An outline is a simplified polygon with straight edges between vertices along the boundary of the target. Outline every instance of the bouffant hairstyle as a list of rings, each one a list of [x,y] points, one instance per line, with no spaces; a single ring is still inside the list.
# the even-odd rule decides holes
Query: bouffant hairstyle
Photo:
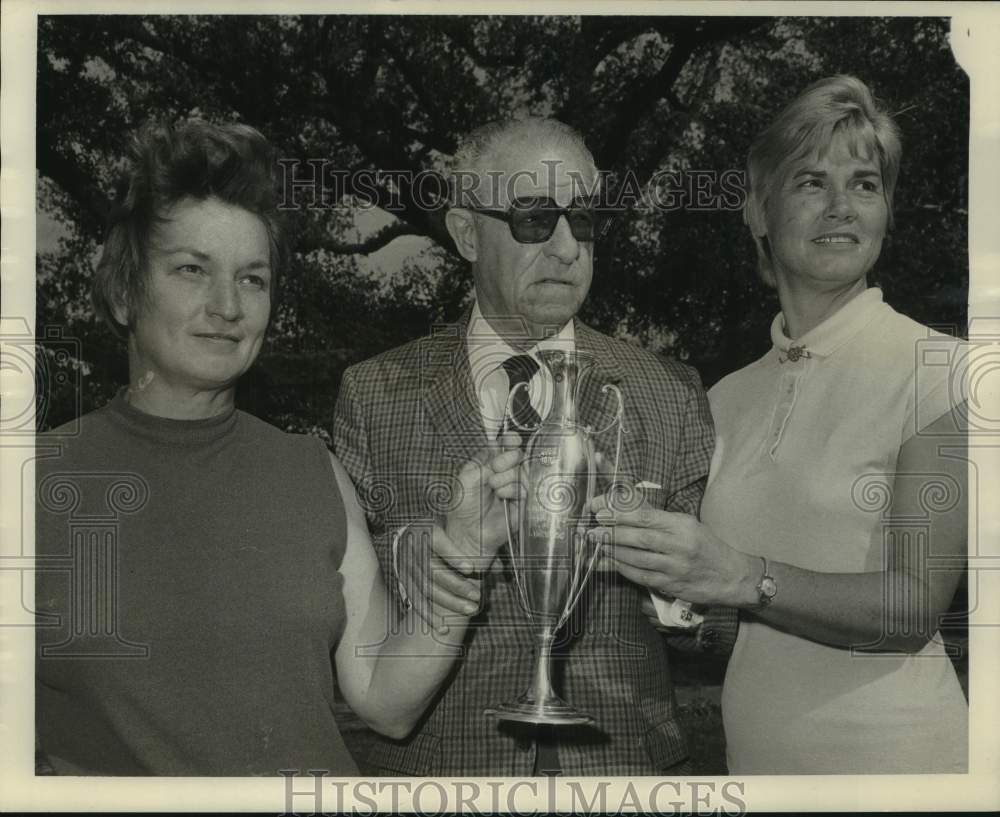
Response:
[[[274,153],[266,138],[254,128],[241,124],[214,124],[194,118],[172,125],[151,121],[143,125],[132,138],[127,157],[127,168],[118,186],[118,194],[111,213],[104,248],[92,283],[92,300],[95,309],[119,338],[126,339],[130,326],[146,301],[149,244],[157,223],[163,220],[166,211],[184,198],[202,201],[213,197],[259,216],[267,231],[270,253],[270,292],[273,313],[278,279],[286,264],[288,254],[282,222],[279,217]],[[129,326],[115,318],[123,306]]]

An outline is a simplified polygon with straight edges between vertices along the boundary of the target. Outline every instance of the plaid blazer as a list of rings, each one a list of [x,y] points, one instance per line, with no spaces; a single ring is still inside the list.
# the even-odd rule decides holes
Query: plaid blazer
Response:
[[[487,443],[466,350],[468,310],[460,321],[347,369],[343,378],[334,417],[334,448],[355,483],[392,596],[390,537],[404,524],[424,524],[447,511],[456,470]],[[651,775],[684,760],[689,752],[680,728],[664,640],[639,611],[645,591],[612,572],[595,571],[576,611],[563,630],[554,670],[555,689],[572,705],[596,718],[596,728],[558,728],[558,753],[566,775]],[[432,776],[492,775],[525,776],[532,774],[535,748],[531,730],[484,716],[484,708],[513,700],[527,688],[534,660],[534,643],[505,560],[498,558],[484,579],[482,610],[471,621],[463,655],[413,733],[402,741],[378,739],[371,760],[386,774]],[[616,401],[599,390],[604,383],[617,383],[625,399],[625,430],[619,473],[663,486],[646,494],[661,508],[697,514],[715,441],[708,403],[697,371],[596,332],[576,321],[576,349],[597,359],[596,373],[582,381],[581,421],[601,429],[614,415]]]

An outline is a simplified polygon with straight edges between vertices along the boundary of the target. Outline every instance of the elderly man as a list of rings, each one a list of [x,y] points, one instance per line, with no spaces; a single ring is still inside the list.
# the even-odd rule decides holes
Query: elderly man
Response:
[[[646,485],[647,500],[659,508],[697,514],[713,448],[713,425],[699,377],[693,369],[593,331],[576,319],[592,280],[596,220],[585,199],[599,181],[593,158],[576,131],[553,119],[528,119],[486,126],[469,135],[455,156],[454,203],[446,222],[459,253],[471,264],[476,300],[457,323],[348,369],[342,383],[334,424],[334,448],[359,488],[387,576],[400,578],[400,599],[420,605],[428,619],[476,594],[469,579],[451,571],[455,554],[433,559],[434,593],[445,604],[431,609],[421,597],[418,562],[407,558],[421,545],[418,533],[450,509],[453,468],[494,441],[510,422],[504,415],[510,388],[525,381],[530,405],[512,403],[524,426],[546,413],[552,393],[537,352],[548,347],[573,348],[597,360],[594,383],[580,408],[582,422],[599,427],[613,411],[598,386],[614,382],[622,391],[626,408],[620,473]],[[383,773],[430,776],[562,773],[570,775],[629,775],[687,771],[687,749],[681,731],[663,640],[641,611],[649,593],[610,571],[597,575],[568,626],[554,672],[557,690],[573,706],[595,717],[595,728],[529,727],[490,719],[483,710],[515,699],[529,684],[534,645],[509,567],[501,556],[482,571],[478,614],[471,625],[462,660],[423,721],[405,741],[379,741],[371,758]],[[702,627],[702,644],[721,635]]]

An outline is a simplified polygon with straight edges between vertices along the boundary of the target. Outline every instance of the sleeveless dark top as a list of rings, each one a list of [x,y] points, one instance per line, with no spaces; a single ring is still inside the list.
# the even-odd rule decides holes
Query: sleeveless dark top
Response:
[[[36,734],[39,747],[58,773],[121,775],[274,775],[283,769],[325,769],[342,776],[358,772],[335,724],[333,650],[342,632],[345,615],[340,567],[346,540],[345,512],[325,446],[315,438],[287,434],[236,409],[206,420],[184,421],[149,416],[128,405],[121,392],[109,405],[37,440],[36,609],[40,615],[36,639]]]

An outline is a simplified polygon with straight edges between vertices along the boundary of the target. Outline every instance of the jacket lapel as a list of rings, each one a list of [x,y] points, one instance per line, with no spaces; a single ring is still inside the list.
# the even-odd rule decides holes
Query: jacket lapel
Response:
[[[482,422],[478,396],[474,387],[466,346],[467,329],[472,307],[463,313],[458,323],[436,326],[427,344],[427,358],[420,363],[426,377],[421,389],[422,407],[428,432],[437,437],[448,457],[463,464],[485,446],[488,441]]]

